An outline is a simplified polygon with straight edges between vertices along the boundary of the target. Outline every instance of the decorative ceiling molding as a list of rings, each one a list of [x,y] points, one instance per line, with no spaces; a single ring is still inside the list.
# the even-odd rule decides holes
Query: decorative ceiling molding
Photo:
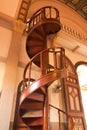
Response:
[[[17,20],[19,20],[25,23],[27,20],[26,20],[29,8],[30,4],[31,4],[31,0],[22,0],[20,8],[18,14]]]
[[[87,42],[87,35],[82,34],[73,29],[72,28],[65,25],[62,25],[61,31],[62,30],[68,34],[69,34],[76,38],[77,39],[81,40],[82,41]]]
[[[54,1],[59,1],[63,3],[64,4],[65,4],[70,7],[83,17],[86,21],[87,19],[87,0],[56,0]],[[21,5],[19,9],[17,20],[21,20],[22,22],[26,22],[27,17],[29,8],[32,2],[33,2],[33,3],[37,1],[35,0],[31,1],[33,0],[22,0]]]

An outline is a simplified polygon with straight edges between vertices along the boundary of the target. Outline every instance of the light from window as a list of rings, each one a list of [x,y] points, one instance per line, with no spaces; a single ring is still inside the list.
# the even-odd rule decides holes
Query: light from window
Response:
[[[83,65],[79,65],[77,68],[77,72],[79,80],[80,87],[81,89],[82,101],[85,115],[86,122],[87,124],[87,103],[85,102],[87,98],[87,66]]]

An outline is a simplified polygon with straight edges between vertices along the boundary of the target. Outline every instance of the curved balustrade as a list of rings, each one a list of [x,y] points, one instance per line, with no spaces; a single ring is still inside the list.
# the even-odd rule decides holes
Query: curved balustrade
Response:
[[[73,64],[69,61],[66,58],[64,49],[60,47],[54,48],[50,48],[46,49],[47,47],[47,36],[50,34],[54,34],[60,30],[61,26],[59,18],[59,13],[57,9],[53,7],[48,6],[40,9],[34,14],[33,15],[28,23],[28,27],[27,32],[28,30],[28,36],[26,42],[26,50],[29,57],[31,59],[27,65],[26,65],[23,76],[23,89],[22,89],[19,101],[18,112],[18,121],[20,122],[17,122],[19,126],[26,124],[30,130],[48,130],[49,126],[48,125],[48,114],[49,110],[48,105],[48,87],[50,87],[50,84],[57,80],[61,78],[63,82],[65,96],[62,98],[65,98],[66,104],[66,110],[71,116],[69,115],[65,112],[55,107],[55,108],[58,112],[59,118],[59,130],[63,130],[60,127],[60,113],[62,113],[67,117],[66,119],[67,127],[64,129],[73,130],[74,125],[75,122],[73,124],[74,119],[76,118],[75,113],[70,110],[72,110],[70,104],[68,108],[68,103],[71,104],[72,100],[67,98],[69,97],[70,99],[70,92],[74,90],[73,87],[76,87],[75,81],[71,83],[69,83],[66,79],[70,77],[66,74],[68,70],[70,75],[73,79],[72,72],[76,72],[74,70]],[[39,67],[38,78],[37,75],[31,84],[31,81],[33,72],[33,63]],[[69,30],[71,33],[73,32],[70,28]],[[65,26],[64,29],[68,31],[68,28],[67,30]],[[79,93],[79,92],[76,88],[76,92]],[[75,109],[77,111],[77,115],[78,115],[78,111]],[[78,129],[78,126],[75,128]],[[76,76],[77,79],[77,75],[73,75]],[[74,99],[73,95],[72,98]],[[77,103],[77,99],[76,102],[74,103]],[[81,113],[79,110],[80,114],[82,114]],[[73,119],[71,117],[72,115]],[[82,118],[82,116],[79,117]],[[55,106],[50,106],[53,107]],[[80,110],[80,106],[79,109]]]
[[[47,50],[47,35],[51,34],[55,34],[57,32],[61,29],[61,26],[59,18],[59,13],[57,9],[53,7],[48,6],[40,9],[34,14],[33,15],[28,23],[28,27],[27,32],[28,30],[28,36],[26,42],[26,50],[31,60],[29,62],[26,66],[24,71],[23,78],[23,87],[21,93],[19,102],[19,106],[18,113],[21,120],[20,125],[21,127],[22,122],[32,130],[48,130],[48,114],[47,89],[52,82],[60,78],[64,78],[66,77],[65,58],[65,51],[63,48],[59,47],[53,48],[48,48]],[[34,63],[38,66],[40,71],[39,70],[38,77],[35,78],[32,83],[31,83],[33,67],[33,63]]]
[[[37,59],[37,56],[40,60],[40,76],[38,77],[42,77],[42,74],[44,77],[43,72],[43,63],[42,65],[43,59],[43,55],[46,53],[48,56],[49,58],[51,55],[51,61],[49,59],[49,61],[46,67],[46,73],[44,74],[47,74],[58,69],[59,70],[63,70],[64,68],[64,66],[60,66],[59,63],[64,61],[65,53],[64,49],[60,47],[56,47],[58,48],[49,48],[42,51],[35,55],[29,62],[26,66],[24,71],[23,78],[24,83],[23,83],[26,89],[27,86],[30,86],[30,82],[32,77],[31,78],[31,73],[32,69],[30,68],[32,68],[32,64],[35,59]],[[50,63],[52,61],[52,65],[50,65]],[[26,80],[26,79],[28,79],[27,83]],[[27,76],[27,72],[29,72],[28,74]],[[52,58],[53,56],[53,60]],[[60,60],[61,58],[61,62]]]
[[[61,127],[61,120],[60,122],[61,116],[61,112],[64,116],[65,115],[66,118],[69,124],[68,123],[69,129],[69,130],[73,130],[74,126],[75,125],[73,120],[71,116],[62,110],[50,104],[48,105],[51,107],[50,110],[52,108],[57,110],[58,114],[58,122],[59,120],[58,125],[58,129],[61,130],[62,130]]]
[[[61,127],[61,112],[63,117],[63,115],[64,115],[68,121],[69,122],[69,126],[68,124],[69,127],[70,125],[69,130],[73,130],[74,126],[75,125],[73,120],[71,116],[62,110],[50,104],[49,105],[49,111],[52,107],[54,110],[57,110],[57,115],[56,115],[58,118],[58,123],[57,121],[58,125],[57,124],[58,128],[56,129],[61,130],[62,130]],[[24,130],[29,130],[30,129],[29,126],[23,126],[19,125],[21,126],[17,126],[17,130],[23,129]],[[51,122],[49,120],[49,130],[53,130],[53,128],[51,126]],[[66,120],[66,124],[67,126],[67,122]],[[66,129],[66,128],[65,127],[65,129]]]
[[[60,22],[59,16],[59,12],[56,8],[48,6],[46,7],[44,7],[40,9],[35,13],[33,15],[30,20],[29,22],[28,20],[27,26],[28,24],[27,28],[28,26],[27,31],[31,32],[30,31],[31,27],[32,28],[39,23],[40,24],[41,22],[41,24],[45,22],[46,23],[48,19],[49,22],[49,19],[55,22],[57,22],[58,25],[58,22],[60,26],[59,27],[59,31],[61,27]],[[51,21],[50,20],[50,22],[51,22]]]

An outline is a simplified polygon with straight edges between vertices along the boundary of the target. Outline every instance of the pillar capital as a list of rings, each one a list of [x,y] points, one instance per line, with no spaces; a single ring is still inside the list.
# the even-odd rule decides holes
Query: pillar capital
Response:
[[[13,23],[13,30],[22,34],[26,27],[26,24],[21,21],[17,20]]]

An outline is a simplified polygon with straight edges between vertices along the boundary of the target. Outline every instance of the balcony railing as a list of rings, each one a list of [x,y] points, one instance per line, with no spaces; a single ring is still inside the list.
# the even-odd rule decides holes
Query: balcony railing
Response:
[[[59,12],[56,8],[48,6],[46,7],[44,7],[40,9],[35,13],[33,15],[30,20],[30,21],[27,22],[27,27],[26,31],[30,30],[30,29],[36,25],[37,25],[37,23],[43,22],[41,23],[45,22],[50,19],[53,20],[54,20],[60,23],[59,14]]]

